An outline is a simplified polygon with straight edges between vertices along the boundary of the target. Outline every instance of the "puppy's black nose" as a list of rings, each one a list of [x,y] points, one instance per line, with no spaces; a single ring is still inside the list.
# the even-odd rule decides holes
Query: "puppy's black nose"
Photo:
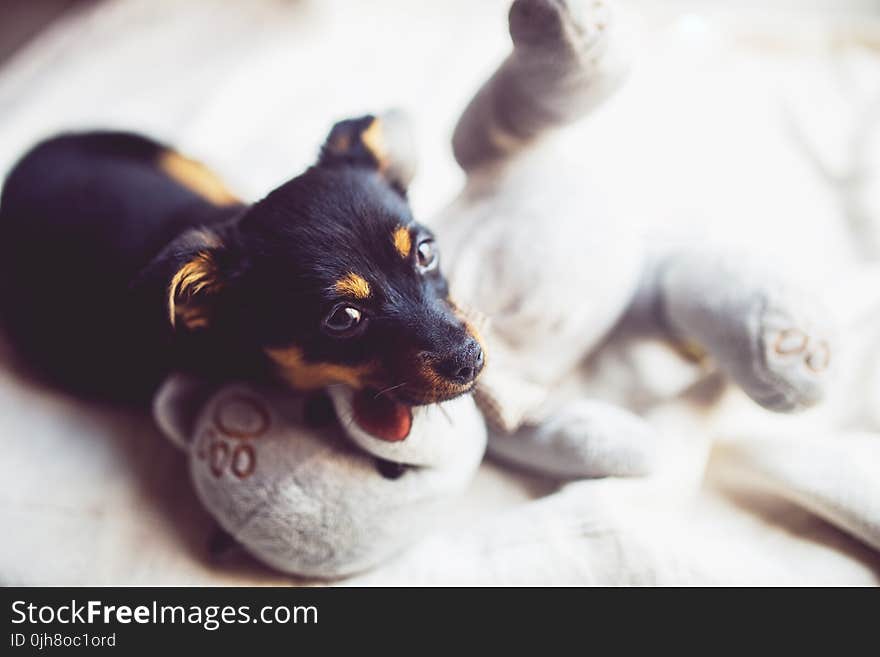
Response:
[[[482,347],[475,339],[469,337],[459,348],[438,363],[436,368],[442,376],[453,382],[464,385],[472,382],[480,373],[484,364],[484,355]]]

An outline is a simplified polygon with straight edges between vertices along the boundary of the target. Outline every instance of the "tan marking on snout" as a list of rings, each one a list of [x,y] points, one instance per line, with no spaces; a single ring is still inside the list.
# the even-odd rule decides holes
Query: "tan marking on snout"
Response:
[[[302,349],[293,345],[292,347],[267,349],[266,354],[277,365],[280,376],[292,387],[299,390],[315,390],[334,383],[343,383],[355,388],[362,388],[364,384],[364,378],[372,373],[375,366],[371,363],[354,366],[350,366],[331,363],[310,363],[305,360]]]
[[[164,173],[177,182],[213,205],[220,206],[236,205],[242,201],[232,194],[220,178],[201,163],[186,157],[172,150],[166,150],[159,156],[158,166]]]
[[[407,259],[411,253],[412,245],[412,240],[409,230],[403,226],[399,226],[393,231],[392,239],[396,250],[402,258]]]
[[[350,272],[337,281],[334,286],[335,291],[340,294],[353,297],[357,299],[365,299],[371,297],[371,289],[369,283],[361,276],[353,272]]]

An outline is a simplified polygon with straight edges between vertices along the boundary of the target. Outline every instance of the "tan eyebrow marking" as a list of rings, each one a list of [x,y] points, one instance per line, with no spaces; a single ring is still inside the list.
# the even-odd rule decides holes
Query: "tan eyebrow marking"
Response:
[[[395,248],[402,258],[408,258],[410,254],[412,246],[411,236],[407,228],[403,226],[399,226],[394,232],[392,237]]]
[[[365,299],[371,296],[371,289],[369,283],[361,276],[353,272],[350,272],[335,283],[334,288],[337,293],[350,296],[359,299]]]

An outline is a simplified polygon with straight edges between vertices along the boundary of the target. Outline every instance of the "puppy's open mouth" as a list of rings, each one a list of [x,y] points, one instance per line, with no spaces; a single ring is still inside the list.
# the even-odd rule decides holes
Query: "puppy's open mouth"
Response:
[[[403,441],[409,434],[412,426],[413,418],[411,407],[394,399],[389,395],[383,395],[369,389],[363,389],[356,392],[352,400],[352,407],[355,421],[368,433],[378,438],[391,442]]]
[[[412,407],[434,403],[444,402],[472,391],[474,383],[453,391],[444,391],[440,393],[416,393],[404,392],[403,388],[382,392],[367,388],[357,391],[352,400],[353,411],[356,422],[368,433],[380,439],[392,442],[402,441],[410,434],[413,421]]]

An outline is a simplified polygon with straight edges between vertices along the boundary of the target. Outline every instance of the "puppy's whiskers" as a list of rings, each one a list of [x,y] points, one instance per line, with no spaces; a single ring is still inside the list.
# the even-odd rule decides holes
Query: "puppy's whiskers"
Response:
[[[383,395],[392,391],[400,388],[406,385],[408,382],[402,382],[402,383],[383,389],[374,396],[374,400],[379,399]]]

